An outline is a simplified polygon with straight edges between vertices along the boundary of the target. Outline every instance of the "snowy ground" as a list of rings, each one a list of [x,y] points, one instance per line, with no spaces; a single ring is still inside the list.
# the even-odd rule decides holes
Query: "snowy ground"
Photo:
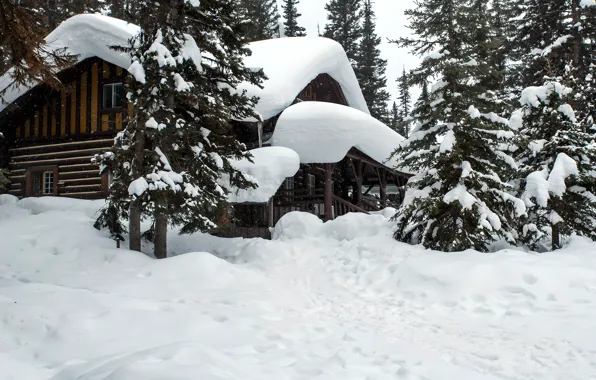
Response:
[[[323,225],[304,214],[295,215],[275,232],[277,240],[222,240],[208,236],[172,237],[170,247],[181,255],[160,262],[116,247],[104,234],[91,228],[93,213],[101,203],[60,199],[30,199],[16,203],[6,196],[0,199],[0,380],[67,380],[326,379],[335,380],[430,379],[457,379],[584,380],[596,378],[596,245],[577,238],[561,252],[533,256],[517,251],[502,251],[487,255],[474,252],[455,254],[436,253],[392,241],[389,221],[383,216],[351,215]],[[200,249],[214,253],[191,253]]]

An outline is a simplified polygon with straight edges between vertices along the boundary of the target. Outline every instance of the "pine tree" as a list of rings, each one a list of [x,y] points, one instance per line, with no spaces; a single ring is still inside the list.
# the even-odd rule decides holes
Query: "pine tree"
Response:
[[[394,100],[392,107],[390,111],[391,118],[391,122],[389,126],[396,132],[401,134],[400,130],[400,126],[402,122],[399,109],[396,102]]]
[[[6,91],[20,85],[29,85],[33,83],[44,83],[55,88],[60,88],[62,84],[56,74],[69,65],[75,59],[62,49],[54,50],[48,49],[44,39],[47,33],[46,20],[43,14],[38,11],[40,5],[39,1],[30,0],[26,1],[0,1],[0,67],[4,70],[12,69],[11,73],[12,83],[0,92],[1,99]]]
[[[375,15],[372,5],[371,0],[365,0],[363,15],[362,38],[360,42],[356,58],[355,71],[364,97],[368,104],[371,115],[386,124],[390,123],[387,111],[387,105],[391,96],[386,89],[386,74],[387,61],[381,58],[379,47],[381,40],[377,35],[375,31]]]
[[[406,72],[404,67],[402,75],[398,80],[399,98],[398,98],[400,103],[399,110],[400,115],[401,123],[399,127],[399,133],[406,138],[409,134],[410,124],[410,105],[411,101],[410,88]]]
[[[239,0],[239,4],[248,23],[246,34],[247,41],[257,41],[270,39],[280,37],[280,28],[279,21],[280,17],[277,4],[277,0]]]
[[[107,226],[116,238],[124,229],[118,220],[128,215],[131,249],[140,250],[140,218],[147,218],[153,221],[152,235],[155,246],[155,258],[162,258],[167,256],[167,224],[181,226],[181,232],[209,231],[214,228],[221,212],[227,208],[227,188],[220,184],[222,178],[228,178],[230,186],[237,188],[255,187],[241,173],[232,167],[232,159],[249,158],[242,145],[228,134],[228,120],[252,116],[255,100],[221,87],[224,82],[233,88],[245,80],[258,84],[263,72],[255,73],[243,66],[241,56],[249,54],[242,37],[246,24],[230,2],[223,0],[202,0],[198,9],[183,0],[174,0],[157,8],[148,2],[141,3],[141,33],[132,43],[129,49],[133,62],[129,70],[132,76],[127,84],[128,98],[134,105],[134,115],[123,132],[118,135],[112,152],[98,158],[112,174],[113,179],[107,204],[97,222],[98,227]],[[210,62],[203,62],[201,51],[208,53]],[[191,34],[197,36],[198,46]]]
[[[323,35],[336,41],[341,44],[353,65],[357,62],[359,48],[358,43],[363,33],[361,23],[363,15],[361,5],[361,0],[331,0],[325,6],[327,13],[327,22]]]
[[[302,15],[298,12],[297,5],[299,4],[299,0],[284,0],[282,7],[285,20],[284,27],[285,25],[284,35],[288,37],[297,37],[306,36],[306,29],[298,24],[298,18]]]
[[[507,122],[492,112],[496,100],[479,84],[484,82],[486,73],[491,71],[489,64],[481,59],[487,40],[480,40],[478,28],[486,28],[482,21],[487,11],[479,2],[470,0],[425,0],[417,3],[417,9],[407,11],[415,37],[400,39],[400,46],[411,48],[415,54],[426,57],[412,75],[412,83],[422,85],[431,78],[439,78],[428,92],[427,99],[417,102],[412,113],[416,125],[409,137],[396,151],[396,156],[402,166],[417,174],[410,180],[404,202],[396,217],[397,227],[395,238],[404,242],[421,243],[428,248],[446,251],[457,251],[471,248],[487,252],[491,243],[500,236],[515,243],[517,219],[525,213],[524,203],[507,193],[506,181],[512,176],[516,167],[508,152],[511,148],[509,140],[513,135]]]
[[[529,144],[520,156],[523,193],[522,197],[528,206],[528,219],[523,227],[522,241],[535,249],[550,235],[552,249],[562,248],[561,235],[568,236],[573,233],[586,236],[596,240],[596,165],[596,148],[593,143],[593,136],[583,131],[572,108],[567,101],[572,98],[572,90],[555,79],[546,78],[543,86],[526,88],[522,93],[522,101],[524,105],[524,125],[520,133]]]

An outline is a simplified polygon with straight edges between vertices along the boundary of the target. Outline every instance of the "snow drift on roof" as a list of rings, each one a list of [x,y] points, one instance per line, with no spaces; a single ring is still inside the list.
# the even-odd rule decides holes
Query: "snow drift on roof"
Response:
[[[381,122],[367,114],[356,109],[332,103],[318,102],[302,102],[287,108],[281,115],[279,119],[271,141],[273,146],[284,146],[297,152],[302,163],[335,163],[341,161],[352,147],[369,156],[376,161],[394,169],[397,163],[393,160],[388,161],[391,154],[404,138]]]
[[[250,151],[253,157],[253,164],[247,160],[238,161],[233,163],[234,167],[244,173],[246,177],[258,185],[257,189],[249,189],[245,190],[233,189],[228,196],[229,201],[233,203],[266,203],[275,194],[283,182],[288,177],[292,177],[299,171],[300,161],[298,155],[290,149],[282,147],[267,147],[255,149]]]
[[[137,26],[118,19],[96,14],[82,14],[70,18],[62,23],[51,33],[45,39],[50,49],[55,50],[66,48],[68,53],[78,56],[76,61],[80,62],[88,58],[97,57],[123,68],[127,68],[131,65],[128,54],[113,50],[109,46],[127,46],[130,38],[137,34],[140,30]],[[0,101],[0,111],[1,111],[35,85],[30,86],[19,86],[6,92],[4,99]],[[0,90],[10,86],[13,80],[9,72],[0,77]]]
[[[299,93],[314,79],[321,74],[327,74],[339,83],[349,105],[369,115],[369,111],[352,67],[341,45],[334,41],[323,37],[291,37],[254,42],[249,44],[252,55],[244,59],[247,67],[263,69],[268,78],[263,84],[263,89],[247,83],[240,85],[239,90],[246,90],[248,95],[260,97],[256,109],[264,121],[277,115],[292,104]]]

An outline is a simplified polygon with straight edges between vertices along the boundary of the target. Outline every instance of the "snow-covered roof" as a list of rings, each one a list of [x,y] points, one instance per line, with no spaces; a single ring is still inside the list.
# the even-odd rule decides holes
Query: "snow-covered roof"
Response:
[[[368,108],[353,69],[344,50],[338,42],[322,37],[291,37],[254,42],[249,44],[252,53],[250,57],[245,58],[246,67],[263,69],[268,78],[263,84],[263,89],[247,83],[240,85],[239,90],[246,90],[248,95],[260,97],[256,109],[264,121],[277,115],[292,104],[299,93],[314,79],[321,74],[327,74],[339,83],[349,106],[369,114]]]
[[[298,154],[302,163],[335,163],[341,161],[353,147],[380,163],[390,168],[396,168],[398,163],[394,160],[388,160],[392,153],[404,139],[403,137],[378,120],[359,110],[334,103],[316,102],[302,102],[289,107],[281,114],[271,140],[272,145],[290,148]]]
[[[244,173],[246,177],[258,185],[257,189],[239,190],[232,190],[228,197],[229,201],[233,203],[266,203],[275,194],[283,182],[288,177],[292,177],[298,172],[300,165],[300,160],[297,153],[290,149],[282,147],[265,147],[251,150],[253,164],[247,160],[235,161],[232,166]]]
[[[240,85],[238,91],[246,90],[248,95],[260,97],[256,110],[264,120],[274,117],[293,103],[297,95],[314,79],[321,74],[328,74],[339,83],[350,106],[368,114],[368,109],[352,67],[342,47],[337,42],[321,37],[295,37],[253,42],[248,45],[253,54],[245,59],[245,66],[256,69],[263,69],[268,78],[263,84],[262,88],[246,83]],[[109,46],[126,46],[130,38],[139,32],[139,27],[121,20],[96,14],[82,14],[70,18],[59,25],[46,39],[51,49],[67,48],[69,54],[78,55],[77,62],[95,56],[123,68],[128,69],[131,63],[127,54],[115,51]],[[0,112],[10,104],[31,89],[34,85],[15,88],[8,91],[0,103]],[[0,78],[0,89],[4,89],[12,83],[12,79],[8,73]]]
[[[130,38],[139,32],[139,27],[121,20],[96,14],[81,14],[70,18],[62,23],[51,33],[45,39],[50,50],[55,50],[67,48],[67,52],[73,55],[77,55],[77,63],[92,57],[98,57],[119,67],[128,68],[130,64],[130,59],[127,53],[118,52],[110,48],[110,46],[126,46]],[[0,111],[31,89],[34,85],[29,86],[19,86],[6,92],[4,99],[0,101]],[[11,85],[13,81],[9,72],[0,77],[0,89],[4,89]]]

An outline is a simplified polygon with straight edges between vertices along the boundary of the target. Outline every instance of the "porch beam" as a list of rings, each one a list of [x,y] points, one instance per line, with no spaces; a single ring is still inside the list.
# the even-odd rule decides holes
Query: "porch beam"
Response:
[[[324,217],[325,221],[329,221],[333,219],[333,205],[332,207],[333,199],[333,164],[327,163],[324,164],[325,174],[325,180],[324,185],[325,183],[324,204]]]

